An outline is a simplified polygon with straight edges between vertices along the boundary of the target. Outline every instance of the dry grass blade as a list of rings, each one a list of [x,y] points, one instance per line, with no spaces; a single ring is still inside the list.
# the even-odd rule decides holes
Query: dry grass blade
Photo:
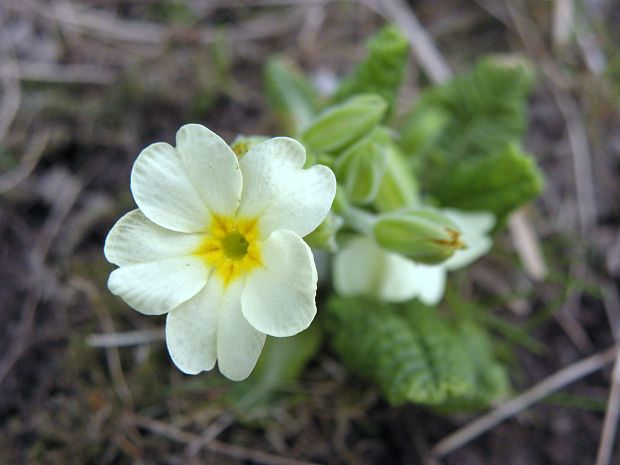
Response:
[[[116,391],[118,395],[126,404],[133,405],[133,399],[130,388],[126,380],[123,370],[117,345],[108,345],[105,350],[108,367]],[[94,305],[95,312],[103,329],[111,335],[115,332],[113,320],[106,306],[102,302],[97,287],[87,280],[79,277],[74,277],[72,283],[75,289],[81,291],[90,298]]]
[[[202,444],[204,448],[212,452],[231,458],[267,465],[319,465],[315,463],[288,458],[275,455],[228,444],[217,440],[213,440],[205,444]],[[176,442],[190,445],[195,444],[201,444],[201,436],[186,432],[170,424],[162,422],[140,415],[133,415],[128,419],[134,422],[138,426],[151,432],[168,438]]]
[[[601,76],[606,72],[608,65],[608,59],[602,45],[602,41],[599,33],[603,31],[597,26],[602,23],[605,15],[602,3],[594,2],[585,2],[578,6],[584,10],[578,17],[579,21],[575,31],[576,41],[581,51],[584,62],[591,73],[597,76]],[[611,52],[612,49],[607,49]]]
[[[2,90],[2,99],[0,99],[0,141],[4,140],[12,123],[19,109],[21,101],[21,90],[19,78],[19,70],[13,55],[12,44],[12,38],[9,37],[7,32],[3,32],[2,24],[0,22],[0,40],[4,45],[0,49],[4,48],[4,56],[1,57],[0,70],[0,74]]]
[[[593,177],[592,158],[586,132],[579,107],[574,99],[561,87],[565,87],[564,74],[547,51],[541,34],[531,21],[522,14],[512,2],[505,2],[512,22],[524,45],[535,61],[542,63],[541,68],[547,77],[552,93],[565,122],[567,136],[573,161],[574,176],[577,198],[579,221],[582,233],[588,231],[594,223],[597,217],[597,209]]]
[[[5,173],[0,176],[0,195],[14,188],[27,178],[32,172],[36,166],[48,145],[50,138],[50,134],[48,130],[43,130],[35,135],[28,145],[27,149],[18,166],[10,172]]]
[[[40,302],[42,297],[42,287],[37,287],[30,292],[24,301],[21,307],[20,312],[21,317],[19,323],[18,329],[12,341],[10,341],[10,349],[4,352],[2,359],[0,361],[0,385],[3,383],[6,377],[11,371],[20,358],[29,346],[29,342],[36,309]]]
[[[87,337],[87,344],[92,347],[102,348],[131,346],[147,344],[153,342],[164,340],[164,333],[162,329],[149,329],[145,330],[140,330],[121,332],[109,332],[101,334],[93,334]]]
[[[608,465],[611,461],[615,439],[617,434],[618,424],[620,413],[620,352],[619,350],[612,374],[611,387],[597,455],[596,465]],[[620,345],[620,298],[616,286],[609,284],[602,288],[603,298],[605,308],[615,341]]]
[[[607,316],[615,341],[620,345],[620,294],[614,284],[609,283],[601,287],[604,305]]]
[[[204,432],[198,439],[188,444],[186,451],[186,455],[193,458],[204,448],[225,430],[234,423],[235,419],[234,415],[228,411],[219,416]]]
[[[568,44],[574,31],[575,23],[575,8],[572,0],[555,0],[553,12],[552,35],[554,44],[559,47],[562,47]]]
[[[595,222],[597,217],[597,210],[592,163],[592,158],[585,128],[579,108],[573,98],[560,91],[556,86],[552,86],[553,95],[566,123],[566,131],[572,154],[580,224],[582,232],[587,232]]]
[[[609,465],[611,461],[620,413],[620,351],[619,349],[612,375],[611,388],[608,401],[608,405],[604,421],[601,437],[597,454],[596,465]]]
[[[509,221],[510,231],[513,243],[519,252],[520,258],[529,277],[537,281],[541,281],[547,276],[548,270],[543,257],[539,241],[535,231],[526,215],[525,210],[520,210],[511,215]]]
[[[399,25],[409,40],[412,50],[421,66],[432,81],[438,83],[446,81],[452,77],[452,72],[450,67],[429,35],[420,23],[412,10],[401,0],[385,0],[381,4],[390,19]]]
[[[494,410],[451,434],[437,443],[430,452],[433,457],[442,457],[447,455],[471,441],[503,421],[519,413],[550,394],[606,366],[616,358],[618,351],[618,347],[614,346],[560,370],[517,397],[501,405]]]
[[[178,28],[154,22],[124,19],[110,13],[92,8],[77,8],[71,2],[63,1],[55,2],[53,10],[36,0],[28,0],[24,2],[13,2],[8,5],[12,10],[27,14],[34,14],[42,17],[49,21],[59,24],[62,28],[104,40],[145,46],[149,48],[159,49],[175,38],[181,38],[205,45],[221,41],[237,42],[248,41],[270,37],[288,32],[297,27],[303,18],[300,14],[267,14],[246,20],[233,28],[228,28],[224,31],[213,28]]]
[[[27,62],[21,61],[17,63],[19,71],[19,76],[22,81],[47,82],[51,83],[74,84],[99,85],[107,85],[112,84],[117,77],[117,73],[111,69],[93,65],[76,64],[66,65],[61,65],[52,63],[34,62]]]
[[[57,185],[58,189],[55,196],[55,202],[52,208],[52,212],[47,218],[42,228],[37,241],[33,246],[30,252],[30,277],[29,292],[22,305],[19,329],[11,344],[11,349],[5,353],[0,361],[0,385],[30,345],[32,329],[35,317],[36,310],[43,297],[44,281],[48,276],[50,272],[46,267],[46,261],[52,244],[58,236],[67,217],[77,201],[84,185],[71,177],[67,177]]]

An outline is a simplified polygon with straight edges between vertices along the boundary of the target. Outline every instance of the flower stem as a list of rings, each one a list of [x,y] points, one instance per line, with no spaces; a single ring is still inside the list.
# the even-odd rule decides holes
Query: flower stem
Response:
[[[351,205],[343,192],[339,188],[336,195],[333,205],[334,212],[341,216],[349,227],[364,235],[372,237],[373,235],[373,229],[377,219],[376,215],[367,212]]]

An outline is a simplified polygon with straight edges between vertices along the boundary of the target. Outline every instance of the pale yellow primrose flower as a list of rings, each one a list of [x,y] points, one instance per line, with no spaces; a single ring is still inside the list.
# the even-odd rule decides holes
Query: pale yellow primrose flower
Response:
[[[335,176],[328,167],[318,165],[304,170],[305,151],[302,145],[293,139],[282,137],[271,139],[254,146],[240,160],[220,137],[201,125],[189,124],[178,130],[175,148],[166,143],[156,143],[144,149],[135,162],[131,176],[131,189],[138,207],[121,218],[108,234],[104,250],[106,258],[120,267],[111,273],[108,284],[110,290],[139,312],[149,315],[167,314],[166,341],[172,360],[184,373],[193,374],[214,368],[217,359],[219,371],[232,380],[242,380],[250,374],[262,349],[266,335],[280,337],[291,336],[307,328],[316,314],[317,272],[311,251],[302,238],[319,226],[329,212],[336,190]]]
[[[492,245],[492,240],[488,235],[495,223],[495,216],[489,212],[469,212],[447,209],[440,210],[462,230],[461,240],[467,248],[457,250],[448,260],[436,265],[428,265],[417,263],[402,255],[387,251],[376,244],[372,239],[362,236],[353,238],[336,256],[333,262],[334,287],[339,294],[345,296],[365,295],[387,302],[401,302],[416,298],[428,305],[436,305],[444,295],[447,272],[465,267],[489,251]]]

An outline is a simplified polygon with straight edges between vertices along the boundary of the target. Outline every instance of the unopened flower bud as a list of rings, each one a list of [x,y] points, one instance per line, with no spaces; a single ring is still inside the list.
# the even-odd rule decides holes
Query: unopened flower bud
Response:
[[[382,119],[387,109],[387,104],[383,98],[377,95],[366,94],[356,96],[340,104],[328,108],[316,117],[313,123],[301,133],[301,139],[310,149],[319,152],[333,152],[345,148],[371,131]]]
[[[418,209],[384,214],[379,217],[374,227],[374,235],[377,243],[385,249],[405,255],[417,262],[428,264],[437,264],[452,256],[454,252],[465,247],[461,240],[461,232],[459,228],[454,222],[437,210],[431,209]]]

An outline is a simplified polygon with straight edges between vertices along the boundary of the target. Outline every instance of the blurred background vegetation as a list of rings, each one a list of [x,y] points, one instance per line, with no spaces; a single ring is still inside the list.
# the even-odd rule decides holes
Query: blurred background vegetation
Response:
[[[197,0],[4,0],[0,8],[0,464],[425,464],[550,464],[619,462],[620,452],[610,450],[620,381],[610,370],[620,336],[620,29],[620,6],[616,0],[445,0],[439,1]],[[186,377],[171,364],[162,339],[163,318],[140,316],[107,291],[106,280],[111,268],[102,255],[103,239],[116,219],[134,206],[128,186],[131,164],[141,149],[153,141],[173,141],[176,130],[186,122],[201,122],[231,142],[237,134],[283,135],[283,128],[266,103],[263,66],[275,53],[291,59],[310,76],[317,90],[327,93],[365,55],[364,42],[388,21],[399,25],[411,42],[412,56],[399,102],[413,104],[424,87],[445,77],[427,52],[436,47],[454,72],[468,71],[484,55],[509,63],[524,63],[535,73],[525,149],[536,156],[546,178],[546,191],[499,236],[492,254],[455,279],[459,288],[503,343],[496,347],[509,366],[514,396],[567,367],[574,382],[555,394],[549,388],[532,408],[520,403],[508,420],[452,448],[437,448],[450,433],[473,422],[477,415],[447,415],[413,405],[391,407],[374,386],[348,373],[327,343],[302,371],[317,338],[310,337],[297,362],[282,371],[278,351],[264,351],[262,377],[234,385],[215,372]],[[581,359],[592,369],[579,371]]]

